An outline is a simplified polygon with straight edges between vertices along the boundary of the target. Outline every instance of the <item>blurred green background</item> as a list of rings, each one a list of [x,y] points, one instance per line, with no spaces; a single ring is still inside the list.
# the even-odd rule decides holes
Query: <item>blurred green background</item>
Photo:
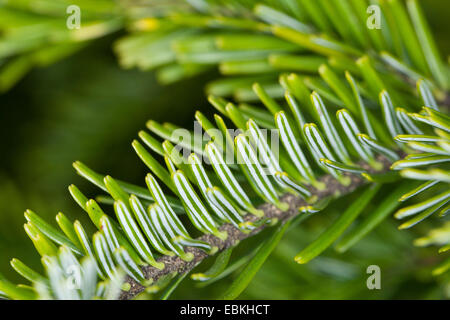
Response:
[[[120,69],[112,50],[113,41],[122,36],[120,31],[92,43],[75,54],[48,67],[35,69],[10,90],[0,96],[0,131],[2,140],[0,151],[0,272],[13,281],[21,281],[20,277],[10,268],[9,259],[17,257],[41,271],[38,255],[23,231],[23,213],[28,207],[51,222],[58,211],[64,212],[69,218],[87,221],[68,193],[67,186],[74,183],[88,195],[95,196],[98,190],[76,174],[71,165],[73,161],[80,160],[99,172],[142,185],[146,170],[129,145],[148,119],[171,122],[184,127],[191,127],[195,110],[200,110],[208,115],[213,111],[206,103],[203,89],[206,82],[216,76],[213,72],[166,86],[159,86],[153,73]],[[385,223],[346,255],[336,255],[332,249],[306,266],[297,265],[291,257],[317,236],[351,199],[351,195],[289,233],[242,296],[246,298],[438,298],[450,297],[448,282],[430,277],[429,270],[435,263],[436,249],[414,248],[411,240],[427,231],[426,225],[409,231],[397,231],[393,219]],[[446,0],[429,0],[423,6],[442,52],[450,52],[449,22],[450,2]],[[230,280],[224,280],[213,287],[192,289],[195,285],[189,279],[175,293],[174,298],[210,298],[223,289]],[[388,290],[370,292],[363,281],[367,264],[380,264],[385,271]],[[259,241],[257,237],[248,241]]]

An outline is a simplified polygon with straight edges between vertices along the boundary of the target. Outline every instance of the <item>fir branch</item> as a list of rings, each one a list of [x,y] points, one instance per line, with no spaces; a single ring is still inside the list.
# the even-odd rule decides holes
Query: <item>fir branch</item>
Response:
[[[61,215],[56,218],[62,233],[28,210],[25,230],[43,259],[58,255],[62,265],[76,259],[69,252],[99,258],[96,265],[99,277],[108,282],[121,267],[127,276],[120,299],[130,299],[143,292],[151,281],[166,284],[176,274],[178,283],[201,261],[219,250],[224,250],[276,223],[282,224],[298,216],[307,216],[324,208],[330,199],[350,193],[367,182],[386,183],[403,178],[427,180],[425,184],[402,196],[407,199],[430,188],[434,191],[449,180],[449,173],[442,167],[420,172],[416,167],[441,165],[449,160],[450,127],[447,109],[440,112],[438,102],[449,105],[448,81],[444,66],[416,0],[407,0],[405,9],[397,0],[382,5],[383,11],[399,17],[398,22],[387,15],[388,28],[402,32],[403,38],[392,32],[393,48],[385,48],[380,33],[369,33],[373,46],[369,45],[358,23],[364,26],[365,20],[351,14],[351,8],[339,2],[326,1],[320,15],[312,17],[313,25],[309,26],[295,14],[273,4],[273,8],[258,0],[249,1],[247,10],[238,6],[226,14],[222,1],[201,1],[189,2],[194,8],[179,11],[172,9],[141,17],[130,16],[132,34],[119,41],[115,48],[124,67],[157,68],[158,79],[168,83],[203,72],[216,65],[223,75],[238,77],[218,80],[208,86],[211,103],[240,130],[248,129],[252,136],[237,135],[235,142],[226,134],[226,148],[236,149],[241,176],[264,204],[255,209],[233,174],[220,168],[216,147],[224,148],[224,142],[212,141],[204,147],[184,140],[180,146],[193,152],[186,163],[172,152],[177,141],[172,135],[176,126],[148,121],[147,128],[165,141],[161,144],[144,132],[138,134],[148,147],[165,158],[167,170],[135,140],[132,146],[152,173],[146,178],[148,190],[94,172],[80,163],[75,164],[78,173],[111,195],[117,220],[111,219],[94,200],[89,200],[73,185],[69,189],[76,202],[86,211],[98,230],[93,237],[93,250],[84,230],[78,220],[72,225]],[[408,229],[438,211],[443,215],[448,212],[448,191],[421,203],[400,209],[395,216],[401,218],[420,213],[399,227]],[[351,237],[340,243],[339,251],[344,251],[384,219],[398,204],[396,200],[404,190],[397,188],[380,207],[370,215]],[[278,161],[270,152],[266,141],[260,137],[258,125],[278,130],[285,151]],[[0,289],[14,298],[27,297],[31,288],[14,287],[0,278]],[[263,146],[264,161],[273,174],[274,186],[262,173],[262,168],[250,143]],[[186,213],[194,228],[205,234],[197,239],[191,238],[176,213]],[[31,282],[41,284],[38,276],[19,263],[12,264]],[[75,292],[56,286],[50,294],[38,292],[39,296],[70,297]],[[267,111],[243,104],[236,105],[221,98],[232,95],[238,103],[260,100]],[[195,153],[207,155],[216,174],[204,170]],[[328,109],[319,94],[327,101],[342,108],[336,114],[338,122],[332,121]],[[61,276],[58,264],[45,263],[50,279]],[[196,118],[207,133],[216,127],[198,112]],[[105,28],[105,35],[124,26],[105,18],[110,28]],[[165,195],[153,174],[171,190],[177,197]],[[225,190],[234,191],[230,201],[213,180],[220,180]],[[222,117],[215,115],[216,124],[223,134],[227,129]],[[421,101],[412,98],[410,85],[416,82]],[[364,101],[374,104],[378,96],[381,109],[365,108]],[[99,282],[97,297],[112,297],[103,293],[104,282]],[[284,94],[291,113],[277,102]],[[411,149],[422,152],[399,159]],[[344,28],[341,19],[336,19],[335,10],[351,28]],[[307,75],[283,74],[287,71],[307,72]],[[313,162],[311,166],[302,152],[309,152]],[[317,180],[312,166],[320,173],[328,173]],[[426,125],[433,127],[438,136],[432,137]],[[351,89],[338,76],[344,72]],[[444,272],[449,266],[446,262],[436,273]],[[155,261],[153,248],[163,256]],[[379,156],[374,160],[374,152],[388,157]],[[201,196],[196,195],[195,186],[200,190]],[[357,123],[365,125],[361,132]],[[449,250],[447,244],[440,250]],[[308,201],[300,197],[307,194]],[[230,33],[231,28],[240,34]],[[218,197],[225,199],[219,204]]]
[[[182,274],[189,272],[201,262],[209,256],[205,251],[194,247],[186,247],[186,251],[191,253],[195,256],[191,261],[187,262],[176,256],[164,256],[156,261],[166,264],[163,270],[148,266],[142,269],[146,279],[152,279],[154,283],[164,276],[175,272]],[[338,195],[341,196],[348,194],[367,183],[368,181],[359,175],[348,173],[343,174],[351,179],[351,183],[345,186],[329,175],[322,176],[318,180],[326,185],[326,189],[322,190],[312,189],[311,192],[313,197],[317,197],[318,201]],[[282,211],[274,205],[267,203],[261,205],[257,209],[263,210],[265,218],[273,219],[276,218],[280,223],[284,223],[288,220],[302,214],[311,214],[300,212],[302,207],[311,206],[303,198],[290,194],[286,194],[279,199],[289,205],[289,210]],[[240,241],[258,233],[271,225],[266,224],[261,226],[248,233],[243,233],[229,223],[225,223],[220,228],[221,231],[225,231],[229,234],[226,240],[222,240],[211,234],[205,234],[197,239],[208,243],[212,246],[217,246],[221,251],[235,245]],[[146,289],[146,288],[128,276],[125,281],[130,285],[130,290],[121,292],[120,299],[125,300],[131,299]],[[391,164],[388,159],[382,156],[378,156],[377,160],[383,164],[383,169],[377,173],[387,172]],[[256,222],[259,218],[253,214],[248,214],[243,218],[247,222]],[[370,173],[375,173],[374,169],[362,161],[357,164],[366,170]]]

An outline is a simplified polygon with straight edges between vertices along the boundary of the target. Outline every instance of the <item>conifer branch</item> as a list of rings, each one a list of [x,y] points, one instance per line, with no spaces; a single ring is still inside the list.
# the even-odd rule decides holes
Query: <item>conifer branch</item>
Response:
[[[165,263],[165,268],[162,270],[149,266],[145,266],[142,270],[147,280],[152,279],[154,283],[159,280],[162,276],[176,272],[182,274],[189,272],[202,261],[209,256],[205,251],[194,247],[186,247],[186,251],[191,253],[195,256],[191,261],[187,262],[176,256],[163,256],[156,261]],[[343,173],[351,179],[351,183],[346,186],[340,183],[330,175],[325,175],[318,179],[326,185],[326,189],[320,191],[314,188],[310,190],[313,196],[317,197],[317,201],[338,195],[341,196],[348,194],[367,183],[368,181],[359,175],[348,173]],[[299,208],[306,206],[311,206],[302,198],[289,193],[279,198],[284,202],[289,204],[289,209],[283,212],[274,205],[267,203],[263,204],[257,208],[264,212],[264,217],[272,219],[276,218],[279,223],[284,223],[288,220],[302,214],[311,214],[299,212]],[[236,229],[231,223],[225,223],[220,228],[221,231],[225,231],[229,234],[226,240],[222,240],[210,234],[203,235],[197,239],[207,242],[212,246],[216,246],[221,251],[234,245],[238,242],[256,234],[271,225],[267,224],[263,225],[248,233],[244,233]],[[120,300],[129,300],[145,290],[145,287],[135,281],[131,277],[127,276],[126,281],[130,286],[130,290],[121,292]],[[378,155],[377,160],[383,164],[383,169],[375,173],[387,172],[391,164],[387,158]],[[256,215],[248,214],[244,218],[245,221],[254,222],[259,219]],[[370,166],[363,162],[357,164],[371,173],[375,172]]]

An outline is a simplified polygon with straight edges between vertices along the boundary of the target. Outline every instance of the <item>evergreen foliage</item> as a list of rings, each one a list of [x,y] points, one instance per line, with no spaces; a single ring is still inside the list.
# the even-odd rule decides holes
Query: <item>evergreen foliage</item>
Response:
[[[0,291],[12,299],[48,298],[115,298],[121,288],[120,298],[133,298],[158,293],[158,298],[167,299],[193,268],[209,256],[218,255],[210,270],[190,274],[193,280],[210,283],[230,273],[230,257],[240,241],[259,233],[269,233],[235,264],[245,265],[244,269],[220,297],[231,300],[240,296],[286,232],[337,200],[355,191],[359,195],[323,232],[292,257],[299,264],[309,263],[334,243],[337,252],[344,253],[362,240],[390,215],[402,220],[399,229],[408,229],[429,218],[445,221],[414,242],[418,246],[437,245],[442,256],[450,249],[450,231],[446,216],[449,210],[450,119],[448,113],[450,69],[442,60],[417,0],[372,1],[382,9],[381,29],[366,28],[368,1],[293,0],[273,1],[223,1],[191,0],[187,1],[146,1],[135,6],[132,0],[93,6],[87,13],[96,19],[91,29],[83,27],[77,32],[67,32],[50,46],[65,51],[126,26],[129,33],[117,41],[114,48],[124,68],[156,69],[159,80],[166,84],[217,68],[222,76],[207,85],[208,100],[218,113],[211,120],[198,111],[195,116],[210,140],[196,139],[194,131],[186,130],[191,140],[183,140],[181,147],[191,154],[184,158],[177,150],[176,124],[149,121],[132,144],[133,149],[150,171],[145,178],[146,188],[98,173],[79,161],[74,163],[75,171],[105,193],[93,200],[72,184],[69,192],[98,230],[91,237],[79,221],[71,221],[61,212],[56,217],[59,230],[28,209],[25,213],[25,230],[42,259],[47,275],[41,275],[15,258],[11,263],[14,269],[33,285],[16,285],[0,278]],[[27,69],[17,67],[20,61],[28,61],[28,68],[35,64],[52,33],[59,30],[49,22],[34,47],[17,47],[17,35],[6,39],[3,57],[10,57],[3,73],[3,89],[7,89]],[[262,129],[275,129],[279,135],[280,151],[277,156],[270,150],[274,142],[264,137]],[[70,276],[65,269],[69,265],[81,266],[80,287],[70,287]],[[439,277],[450,269],[449,257],[433,268],[432,274]],[[29,9],[29,1],[16,1],[1,10]],[[58,9],[45,0],[35,19]],[[363,217],[359,217],[386,188],[380,203]],[[222,156],[231,150],[239,165],[226,163]],[[238,129],[236,137],[229,136],[227,128]],[[222,133],[222,139],[215,138],[214,131]]]

